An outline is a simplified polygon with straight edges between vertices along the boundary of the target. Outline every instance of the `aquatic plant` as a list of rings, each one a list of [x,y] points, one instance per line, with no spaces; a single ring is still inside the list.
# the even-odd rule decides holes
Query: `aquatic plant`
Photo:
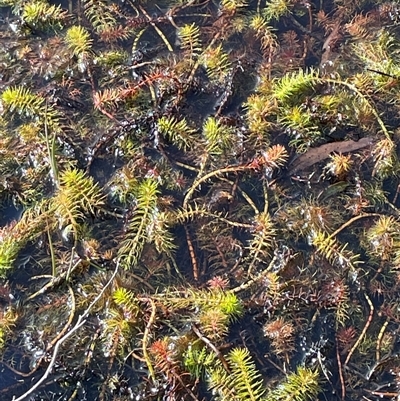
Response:
[[[169,141],[180,149],[185,151],[192,148],[198,139],[195,130],[189,126],[185,119],[179,120],[178,122],[174,116],[168,118],[164,116],[159,119],[157,123],[160,133]]]
[[[319,381],[319,375],[318,371],[313,370],[306,368],[299,367],[297,371],[292,373],[279,385],[277,389],[268,394],[266,398],[267,401],[271,400],[294,400],[299,401],[312,400],[318,393],[320,388]]]
[[[398,5],[365,1],[368,12],[360,11],[360,2],[257,1],[225,1],[125,2],[85,0],[64,10],[62,5],[33,0],[2,0],[7,22],[0,27],[0,110],[0,200],[3,210],[0,233],[0,347],[5,387],[0,394],[8,399],[44,398],[51,393],[66,399],[210,400],[305,401],[319,398],[362,399],[396,398],[399,386],[395,373],[399,278],[397,125],[399,121]]]
[[[71,51],[73,55],[78,56],[82,56],[88,53],[91,49],[92,45],[92,41],[89,33],[84,27],[80,26],[72,26],[67,30],[66,34],[65,39],[67,46]]]
[[[61,173],[59,177],[60,184],[58,190],[55,195],[51,200],[49,207],[49,211],[58,221],[59,228],[63,231],[63,235],[66,239],[71,234],[76,242],[80,236],[82,221],[91,215],[94,216],[97,209],[103,205],[104,195],[102,195],[99,187],[94,182],[93,178],[85,176],[84,172],[74,169],[70,169]]]
[[[30,30],[35,31],[43,31],[51,29],[62,29],[67,18],[68,13],[62,9],[60,5],[49,5],[46,1],[40,0],[29,3],[24,4],[23,8],[21,12],[21,17],[23,22]]]
[[[156,217],[157,211],[157,182],[153,179],[147,179],[137,185],[136,191],[137,205],[133,215],[128,224],[126,238],[121,244],[119,252],[123,265],[128,268],[137,263],[144,246],[150,235],[149,228],[150,225]]]
[[[209,385],[217,394],[219,400],[262,400],[265,390],[260,375],[257,371],[254,363],[247,349],[235,348],[230,351],[227,357],[228,366],[230,371],[229,373],[221,367],[212,369],[209,380]]]
[[[35,117],[41,114],[43,115],[45,110],[45,99],[33,94],[28,88],[20,87],[9,87],[2,93],[1,97],[4,108],[11,113],[17,112],[18,114],[27,116],[28,117]]]

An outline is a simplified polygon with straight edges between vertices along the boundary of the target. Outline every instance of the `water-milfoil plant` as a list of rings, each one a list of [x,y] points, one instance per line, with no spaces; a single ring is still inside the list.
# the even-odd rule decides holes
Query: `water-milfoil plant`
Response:
[[[107,0],[83,0],[81,7],[67,11],[44,1],[0,0],[0,6],[7,6],[8,20],[1,28],[0,201],[2,205],[0,249],[0,333],[4,383],[12,382],[10,398],[46,397],[51,391],[66,399],[140,397],[144,399],[311,400],[333,392],[343,399],[391,397],[385,390],[398,386],[392,372],[396,341],[393,329],[400,318],[397,310],[399,254],[397,233],[398,181],[397,134],[399,110],[397,4],[367,2],[368,13],[361,12],[355,2],[321,3],[317,9],[307,2],[277,0],[265,2],[235,1],[115,2]],[[21,376],[36,377],[28,389],[17,378]]]
[[[104,205],[104,196],[98,186],[91,177],[86,176],[84,172],[76,169],[68,169],[61,173],[59,177],[60,184],[55,196],[49,201],[49,211],[55,218],[58,222],[59,228],[63,231],[63,235],[68,239],[71,234],[75,242],[80,236],[80,230],[85,219],[95,215],[96,211]]]

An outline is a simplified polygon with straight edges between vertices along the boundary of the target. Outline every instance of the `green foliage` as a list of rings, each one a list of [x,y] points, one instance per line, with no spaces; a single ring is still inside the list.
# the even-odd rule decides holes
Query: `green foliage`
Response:
[[[81,223],[90,215],[95,215],[96,209],[100,208],[104,203],[104,197],[100,190],[99,186],[94,182],[93,178],[87,177],[85,173],[79,170],[70,168],[60,174],[59,178],[60,184],[56,194],[50,201],[49,211],[56,217],[59,222],[59,227],[63,227],[64,235],[68,236],[70,232],[73,233],[74,238],[78,239]]]
[[[131,218],[128,223],[127,230],[124,240],[122,242],[118,252],[118,256],[122,264],[126,269],[136,265],[139,259],[145,244],[149,239],[149,230],[154,220],[154,216],[157,212],[157,203],[159,191],[157,182],[155,180],[148,178],[139,183],[134,190],[137,204]]]
[[[198,324],[205,336],[213,341],[216,341],[222,338],[228,333],[229,325],[231,322],[235,320],[243,314],[243,305],[233,293],[220,291],[222,290],[213,289],[209,294],[209,302],[203,305],[199,304]],[[206,292],[201,295],[207,294]]]
[[[364,191],[363,195],[370,205],[374,207],[380,207],[386,203],[387,201],[387,192],[382,188],[381,181],[372,181],[370,182],[365,182],[363,187]]]
[[[242,315],[244,311],[242,302],[238,299],[236,295],[230,292],[224,292],[215,290],[212,292],[220,292],[219,297],[220,295],[220,301],[218,302],[218,306],[222,312],[228,316],[231,322],[237,319]]]
[[[280,120],[283,125],[292,129],[293,130],[300,130],[302,131],[311,129],[316,131],[318,128],[312,125],[312,118],[311,113],[304,109],[304,107],[299,106],[295,106],[285,111]]]
[[[269,52],[278,46],[276,35],[273,32],[273,28],[269,24],[267,18],[258,14],[251,18],[250,23],[250,27],[255,30],[257,38],[261,41],[261,50]]]
[[[45,113],[45,100],[41,97],[34,94],[27,88],[21,86],[19,87],[9,87],[2,93],[1,98],[3,104],[8,111],[12,113],[15,112],[22,115],[29,117],[37,116]]]
[[[18,127],[18,132],[19,136],[24,143],[31,143],[39,140],[41,129],[41,125],[36,122],[28,122],[30,123],[23,124]]]
[[[230,292],[217,289],[207,290],[197,290],[190,287],[186,292],[184,297],[173,293],[174,292],[168,293],[167,297],[162,299],[165,304],[174,308],[181,309],[189,309],[197,311],[219,310],[228,317],[229,323],[235,320],[243,314],[243,305],[239,298],[234,294]]]
[[[161,134],[169,141],[180,149],[185,150],[191,149],[195,145],[196,141],[195,130],[190,127],[187,123],[185,119],[178,120],[174,117],[167,117],[163,116],[157,121],[158,128]]]
[[[400,253],[397,186],[399,166],[397,151],[398,134],[388,132],[383,121],[399,126],[400,63],[395,3],[370,4],[370,13],[352,12],[357,7],[342,1],[320,2],[317,8],[295,0],[141,1],[84,0],[68,14],[48,0],[0,0],[1,5],[12,5],[14,17],[1,28],[0,67],[1,85],[0,152],[0,189],[5,223],[12,205],[42,200],[31,209],[25,209],[19,221],[0,228],[0,276],[10,279],[10,287],[23,301],[24,320],[15,325],[6,315],[7,306],[22,305],[11,298],[4,279],[0,284],[0,346],[5,362],[15,367],[42,365],[43,360],[21,348],[21,338],[28,338],[31,350],[46,348],[57,372],[34,391],[39,400],[51,391],[67,396],[99,390],[93,397],[104,401],[125,393],[125,373],[128,384],[137,384],[142,399],[208,399],[236,401],[305,401],[318,399],[320,375],[326,391],[346,392],[349,397],[372,392],[382,379],[390,388],[392,362],[381,364],[395,342],[392,326],[399,320],[398,301]],[[322,143],[355,139],[359,134],[376,141],[372,147],[332,159],[319,176],[321,162],[310,177],[294,163],[283,172],[289,158],[288,145],[294,145],[290,157],[316,143],[315,152],[326,153]],[[322,332],[321,344],[317,344],[319,373],[303,367],[290,374],[294,361],[304,358],[304,351],[297,346],[305,335],[309,339]],[[342,383],[338,379],[338,363],[328,363],[324,342],[328,334],[334,336],[343,366],[350,366]],[[263,352],[249,356],[255,343],[279,369],[257,370],[254,362]],[[103,384],[69,380],[71,369],[81,378],[90,370]],[[357,46],[353,48],[351,28],[364,17],[371,22],[358,26]],[[373,310],[368,295],[379,297],[380,313]],[[53,280],[25,280],[53,271]],[[356,250],[361,238],[366,251],[359,257],[349,250]],[[144,375],[132,368],[133,358],[148,371]],[[311,62],[328,68],[294,70]],[[358,336],[347,324],[366,327]],[[243,343],[243,349],[228,350],[225,345]],[[207,379],[213,392],[203,393]],[[368,329],[368,344],[359,341]],[[344,175],[331,166],[341,164]],[[373,374],[373,381],[359,379]],[[110,196],[103,197],[102,185]],[[8,362],[16,354],[16,364]]]
[[[0,276],[5,276],[12,267],[17,258],[19,253],[26,245],[30,241],[36,238],[38,234],[42,234],[44,224],[40,209],[40,205],[36,208],[32,207],[26,210],[18,222],[15,222],[0,229]]]
[[[252,261],[251,263],[250,272],[256,262],[266,263],[269,255],[269,252],[274,242],[275,232],[274,226],[269,214],[264,212],[255,216],[254,233],[252,238],[249,244],[249,255]]]
[[[306,97],[311,95],[314,92],[316,84],[320,81],[317,70],[311,69],[307,71],[302,70],[287,73],[281,78],[277,78],[273,80],[272,95],[270,96],[278,101],[278,105],[285,109],[287,106],[293,106],[302,102]]]
[[[228,54],[223,50],[222,45],[215,47],[210,47],[205,50],[201,55],[201,61],[206,70],[209,77],[212,82],[223,83],[226,78],[230,72],[231,64],[229,60]]]
[[[0,319],[0,354],[2,353],[6,344],[6,341],[9,336],[12,335],[12,330],[15,326],[18,316],[15,310],[10,307],[3,311],[2,310],[2,315]]]
[[[392,140],[386,138],[379,141],[374,147],[372,153],[375,164],[374,169],[374,173],[378,178],[384,179],[392,176],[398,172],[400,165],[396,151],[396,147]]]
[[[45,99],[33,93],[29,89],[22,86],[18,86],[16,87],[8,87],[1,95],[1,101],[5,111],[14,117],[15,114],[33,120],[35,125],[21,125],[19,129],[21,135],[27,134],[29,131],[32,135],[33,130],[44,132],[46,126],[55,133],[59,131],[60,127],[59,122],[59,115],[52,105],[47,105]],[[36,134],[30,138],[21,138],[30,143],[40,142]]]
[[[289,7],[290,5],[290,0],[269,0],[266,5],[266,6],[262,11],[263,16],[269,21],[272,20],[278,20],[283,16],[289,13],[290,9]]]
[[[207,217],[217,218],[220,217],[220,214],[210,212],[205,206],[201,206],[195,203],[194,204],[190,204],[184,209],[179,209],[170,214],[172,221],[177,224],[183,224],[188,221],[192,220],[196,218]]]
[[[7,334],[4,329],[4,328],[0,326],[0,352],[2,352],[6,343],[6,340]]]
[[[222,401],[262,401],[265,393],[265,388],[260,374],[257,370],[255,365],[248,350],[244,348],[235,348],[228,353],[227,359],[231,372],[229,373],[219,365],[215,368],[211,370],[209,377],[209,387],[218,395],[218,399]]]
[[[180,40],[180,45],[181,49],[185,52],[192,58],[199,55],[201,53],[202,49],[200,38],[200,30],[198,26],[194,23],[190,24],[186,24],[178,30],[178,36]]]
[[[102,334],[105,350],[105,352],[114,355],[118,353],[123,356],[126,346],[134,333],[134,325],[131,321],[132,316],[126,315],[122,309],[118,309],[110,308],[107,313],[108,317],[103,321],[104,327]]]
[[[268,20],[264,17],[259,14],[255,14],[257,15],[253,15],[250,21],[250,27],[256,31],[258,36],[261,32],[261,35],[265,30],[269,29],[269,27]]]
[[[169,256],[171,256],[172,251],[175,250],[174,238],[169,229],[169,214],[161,211],[157,209],[152,215],[147,229],[148,241],[149,242],[154,244],[155,248],[158,253],[164,253]]]
[[[103,205],[104,201],[104,197],[101,193],[99,186],[94,181],[93,177],[87,177],[83,171],[71,168],[64,171],[60,176],[60,188],[59,192],[61,197],[67,198],[71,203],[71,205],[75,205],[80,209],[83,214],[95,214],[95,210]]]
[[[261,398],[265,391],[261,376],[258,372],[248,350],[241,348],[234,348],[229,354],[227,358],[229,364],[232,370],[231,380],[231,384],[237,393],[240,400],[256,400]]]
[[[236,295],[232,293],[220,290],[214,290],[210,291],[193,292],[194,298],[193,300],[197,302],[200,301],[199,307],[202,303],[203,310],[214,309],[218,309],[224,314],[228,316],[229,321],[234,321],[243,314],[243,306],[242,302],[238,299]]]
[[[382,216],[366,231],[366,239],[369,250],[371,254],[383,260],[388,260],[394,252],[400,250],[400,223],[392,216]]]
[[[61,6],[51,5],[43,0],[37,0],[35,1],[26,3],[23,8],[21,17],[26,24],[30,27],[38,30],[59,29],[63,29],[63,21],[66,19],[67,15],[66,11],[62,10]]]
[[[17,7],[20,2],[21,4],[21,0],[1,0],[0,3],[0,7]]]
[[[84,11],[85,15],[91,23],[95,31],[99,34],[112,28],[116,26],[116,19],[112,12],[111,13],[112,8],[110,2],[106,0],[84,0]]]
[[[311,112],[307,110],[305,110],[303,106],[293,106],[293,107],[282,110],[279,121],[283,126],[289,128],[289,132],[293,138],[290,142],[290,145],[294,145],[300,152],[306,150],[311,145],[315,143],[323,137],[323,132],[316,124]]]
[[[118,67],[125,64],[128,60],[129,56],[128,52],[121,50],[111,50],[109,51],[103,52],[98,55],[95,59],[95,62],[100,65],[108,69],[109,68]]]
[[[233,136],[231,130],[214,117],[208,117],[203,126],[203,134],[205,138],[206,142],[206,147],[207,153],[214,155],[219,155],[223,153],[229,149],[233,141]]]
[[[268,394],[264,401],[309,401],[315,400],[318,394],[321,390],[319,383],[319,375],[318,371],[303,367],[298,367],[297,372],[289,374],[286,378],[277,388],[270,392]]]
[[[84,27],[80,26],[71,26],[67,31],[65,37],[65,41],[68,48],[72,51],[73,55],[78,56],[76,57],[82,56],[86,54],[91,51],[92,45],[92,40],[90,37],[90,33]]]
[[[109,348],[110,352],[115,352],[116,348],[121,353],[124,349],[124,347],[130,340],[138,321],[139,312],[140,312],[139,302],[133,292],[122,287],[118,287],[112,294],[112,298],[116,306],[112,306],[108,311],[108,317],[104,320],[105,328],[103,335],[106,340],[106,346]]]
[[[4,277],[9,269],[11,269],[17,257],[19,252],[25,244],[24,242],[18,241],[11,235],[7,236],[3,236],[0,242],[0,276]]]
[[[224,11],[229,12],[235,12],[242,8],[246,7],[248,5],[248,1],[246,0],[221,0],[221,5]]]
[[[245,104],[246,114],[246,118],[250,131],[259,137],[258,142],[265,142],[268,143],[269,136],[269,132],[273,125],[272,121],[275,117],[277,109],[275,103],[269,96],[262,94],[253,94],[249,96]],[[264,139],[263,141],[260,139]]]
[[[318,253],[324,256],[331,264],[346,268],[353,267],[359,262],[359,255],[355,255],[350,251],[346,249],[347,244],[343,245],[339,244],[337,240],[333,237],[326,234],[320,231],[315,233],[311,243],[316,247]]]
[[[353,52],[361,61],[364,67],[373,70],[380,71],[388,75],[379,74],[369,75],[369,79],[373,78],[372,81],[377,89],[384,89],[390,79],[390,75],[397,76],[400,72],[398,64],[399,58],[399,50],[396,37],[391,34],[386,30],[382,30],[375,40],[362,40],[352,45]]]
[[[194,203],[192,204],[188,204],[185,209],[178,209],[171,213],[169,213],[170,219],[174,224],[184,224],[188,221],[196,220],[194,219],[198,218],[207,217],[216,221],[217,220],[230,226],[237,226],[241,224],[225,218],[223,213],[219,212],[211,211],[205,206]]]
[[[138,313],[139,309],[138,305],[138,301],[133,292],[122,287],[118,287],[114,292],[112,296],[112,297],[114,301],[118,306],[123,308],[125,312],[129,313],[131,315],[135,315]]]
[[[188,346],[186,350],[183,355],[183,364],[186,370],[196,379],[204,379],[208,371],[212,370],[216,363],[216,358],[215,353],[209,352],[205,346],[200,347],[200,342],[198,341]]]

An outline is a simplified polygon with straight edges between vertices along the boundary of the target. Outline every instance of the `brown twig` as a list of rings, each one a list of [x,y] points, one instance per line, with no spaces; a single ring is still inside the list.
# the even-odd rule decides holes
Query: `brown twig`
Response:
[[[345,400],[346,392],[345,384],[344,379],[343,373],[341,360],[340,357],[338,343],[337,336],[335,336],[336,346],[336,356],[338,367],[339,376],[341,388],[341,400],[343,401]]]
[[[143,14],[144,14],[148,21],[151,26],[155,29],[157,33],[165,44],[167,48],[170,52],[173,52],[174,50],[173,48],[164,34],[153,21],[152,19],[145,9],[141,6],[139,6],[139,8]]]
[[[355,343],[350,350],[344,362],[345,367],[347,365],[352,355],[355,351],[363,339],[372,321],[374,311],[374,307],[369,297],[366,293],[364,293],[364,297],[365,297],[370,308],[370,310],[368,318],[360,335]]]
[[[382,343],[382,340],[387,327],[390,321],[390,318],[388,317],[387,316],[386,320],[382,326],[377,338],[376,347],[376,362],[379,362],[381,358],[380,357],[380,351]]]
[[[195,281],[198,281],[199,277],[199,270],[195,252],[193,244],[190,235],[189,230],[187,226],[184,227],[184,228],[186,235],[187,244],[192,266],[193,277]]]
[[[151,328],[155,321],[156,315],[156,306],[154,300],[150,298],[145,298],[147,299],[139,299],[141,300],[145,300],[150,303],[151,307],[151,313],[148,322],[147,322],[143,336],[142,343],[142,351],[147,367],[149,371],[149,374],[154,383],[156,382],[155,376],[154,369],[147,351],[149,341],[150,331]]]

